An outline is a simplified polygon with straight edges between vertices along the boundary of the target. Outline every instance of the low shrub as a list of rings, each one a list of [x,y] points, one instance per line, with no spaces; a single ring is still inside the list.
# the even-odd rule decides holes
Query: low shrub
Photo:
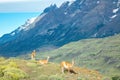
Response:
[[[1,78],[4,74],[1,67],[0,68],[0,76]]]
[[[5,79],[6,78],[14,80],[17,80],[28,77],[28,75],[26,73],[19,69],[15,68],[8,68],[4,70],[3,71]]]
[[[113,78],[112,76],[112,80],[120,80],[120,76],[114,76]]]
[[[20,69],[19,68],[16,62],[11,60],[6,60],[2,62],[0,66],[0,80],[18,80],[23,79],[29,76],[25,73],[25,72]],[[1,57],[0,59],[2,59]]]
[[[65,80],[62,76],[56,75],[51,75],[48,80]]]
[[[87,80],[84,78],[78,77],[77,80]]]
[[[5,60],[5,58],[4,57],[0,57],[0,62]]]
[[[38,79],[41,80],[48,80],[48,76],[46,75],[40,75]]]
[[[9,62],[8,66],[11,67],[18,68],[18,66],[15,62],[11,61],[12,62]]]

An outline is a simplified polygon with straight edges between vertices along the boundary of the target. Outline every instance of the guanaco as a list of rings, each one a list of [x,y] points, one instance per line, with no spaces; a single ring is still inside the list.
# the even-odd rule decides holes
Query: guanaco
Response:
[[[39,60],[38,63],[43,64],[47,64],[48,62],[50,57],[48,56],[46,60]]]
[[[72,68],[73,68],[74,64],[74,60],[72,60],[72,63],[66,62],[67,61],[62,61],[60,65],[61,65],[61,69],[63,74],[65,70],[68,70],[69,73],[72,69],[73,73],[75,73]]]
[[[31,54],[31,60],[35,60],[36,52],[34,49],[33,52]]]

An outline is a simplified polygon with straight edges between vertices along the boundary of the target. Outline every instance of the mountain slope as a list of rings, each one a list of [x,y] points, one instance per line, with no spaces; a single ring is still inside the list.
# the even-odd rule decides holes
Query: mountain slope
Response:
[[[83,39],[97,37],[105,37],[120,33],[120,1],[118,0],[77,0],[73,2],[66,2],[62,4],[59,8],[55,5],[52,5],[44,10],[42,14],[36,18],[36,20],[31,24],[26,27],[31,27],[27,30],[23,30],[19,33],[18,34],[13,36],[5,35],[4,36],[0,38],[0,49],[1,55],[6,56],[16,56],[22,54],[28,53],[28,52],[33,50],[34,49],[38,50],[45,46],[53,48],[53,49],[57,47],[63,46],[63,45],[73,41],[77,41]]]
[[[58,49],[51,51],[43,53],[37,53],[37,57],[43,57],[50,56],[52,61],[60,62],[61,61],[65,60],[72,61],[70,60],[74,59],[76,64],[77,65],[81,67],[86,67],[90,69],[94,69],[97,70],[106,75],[111,76],[119,75],[120,73],[120,33],[119,35],[115,35],[110,37],[97,39],[91,39],[81,40],[76,42],[72,42],[66,45],[65,45]]]

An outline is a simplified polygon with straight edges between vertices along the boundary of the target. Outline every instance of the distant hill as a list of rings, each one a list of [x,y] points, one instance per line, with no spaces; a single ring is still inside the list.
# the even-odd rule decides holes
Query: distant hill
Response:
[[[38,51],[42,49],[40,48],[46,47],[52,50],[55,48],[61,47],[62,46],[68,43],[73,41],[77,41],[83,39],[93,38],[98,37],[96,38],[101,38],[109,36],[120,33],[120,0],[76,0],[74,1],[69,1],[65,2],[59,7],[58,8],[55,4],[50,6],[44,10],[42,14],[39,15],[36,19],[32,19],[28,20],[25,24],[21,26],[17,29],[13,31],[9,34],[7,34],[0,38],[0,55],[9,57],[10,56],[15,56],[28,53],[28,52],[33,50],[35,49]]]
[[[105,38],[97,38],[81,40],[76,42],[72,42],[63,46],[62,47],[55,50],[43,53],[39,53],[38,51],[37,56],[37,58],[42,58],[48,56],[50,56],[51,61],[59,62],[64,60],[71,61],[73,59],[75,60],[75,64],[80,67],[85,67],[91,69],[97,70],[103,74],[106,75],[111,76],[120,75],[120,34],[112,36]]]

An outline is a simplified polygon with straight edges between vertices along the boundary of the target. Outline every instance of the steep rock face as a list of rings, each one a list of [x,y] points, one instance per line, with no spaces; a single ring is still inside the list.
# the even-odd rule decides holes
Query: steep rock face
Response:
[[[40,48],[45,45],[52,46],[50,45],[59,47],[63,45],[72,41],[76,41],[82,39],[97,37],[105,37],[110,36],[116,34],[120,32],[120,1],[118,0],[77,0],[75,1],[69,2],[69,1],[62,4],[59,8],[55,5],[52,5],[44,10],[42,14],[35,19],[35,21],[25,27],[16,34],[12,32],[12,33],[5,35],[4,36],[0,38],[0,52],[3,53],[13,53],[13,56],[19,55],[22,52],[27,52],[32,50]],[[11,36],[10,35],[10,34],[15,34]],[[27,26],[27,30],[25,30],[26,28]],[[3,55],[7,55],[9,54],[5,54]],[[17,31],[16,29],[15,32]]]

